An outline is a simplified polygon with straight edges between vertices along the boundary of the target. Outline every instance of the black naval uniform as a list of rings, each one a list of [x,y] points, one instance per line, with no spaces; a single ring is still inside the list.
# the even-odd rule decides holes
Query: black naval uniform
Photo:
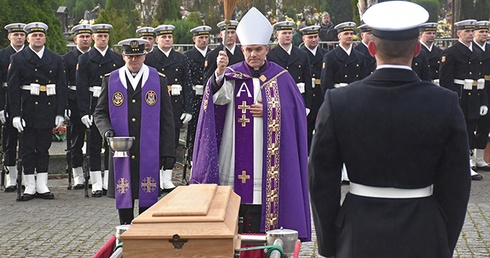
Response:
[[[194,93],[192,89],[192,82],[190,66],[190,61],[186,56],[171,49],[170,53],[168,57],[158,48],[153,51],[146,56],[145,64],[155,68],[159,72],[165,74],[167,81],[172,104],[175,130],[175,145],[177,148],[179,139],[180,129],[183,125],[182,121],[180,118],[183,113],[193,114],[193,97]],[[181,85],[182,89],[179,95],[171,95],[170,87],[174,84]]]
[[[363,54],[365,58],[365,63],[367,68],[368,74],[372,74],[375,71],[376,67],[376,61],[375,57],[370,54],[367,46],[362,42],[361,42],[356,46],[354,48]]]
[[[21,117],[25,122],[25,126],[20,148],[23,161],[23,167],[25,175],[33,175],[35,170],[38,173],[47,173],[49,164],[49,155],[48,150],[51,145],[52,139],[52,130],[55,126],[55,116],[64,116],[66,104],[67,88],[63,63],[62,58],[48,49],[44,47],[44,53],[41,59],[29,47],[25,47],[22,51],[12,56],[8,77],[8,89],[10,112],[10,117]],[[20,88],[29,84],[36,83],[41,85],[39,95],[31,95],[30,91]],[[55,84],[55,95],[47,96],[46,85]]]
[[[130,81],[126,78],[127,92],[127,97],[133,101],[128,101],[128,115],[129,135],[137,138],[129,151],[130,161],[131,187],[132,198],[134,206],[134,200],[138,199],[139,191],[139,184],[140,168],[140,145],[139,136],[143,133],[144,126],[141,125],[141,108],[142,90],[142,80],[140,80],[136,88],[132,87]],[[161,95],[157,98],[161,105],[160,122],[160,162],[166,157],[170,157],[175,158],[174,131],[174,123],[170,98],[167,91],[167,81],[164,75],[159,73],[160,77]],[[102,90],[96,107],[94,113],[94,121],[103,138],[107,130],[113,130],[110,118],[108,89],[109,85],[109,74],[107,74],[102,81]],[[129,224],[133,218],[133,208],[129,209],[123,209],[119,210],[120,220],[121,224]],[[107,196],[111,198],[115,198],[114,179],[113,165],[109,171],[109,179]],[[141,207],[139,213],[141,214],[148,207]]]
[[[480,118],[480,106],[488,106],[488,99],[486,89],[478,89],[475,81],[484,76],[481,76],[481,64],[480,57],[474,48],[478,46],[473,45],[473,51],[459,41],[443,51],[441,61],[440,69],[439,73],[440,77],[440,86],[447,88],[458,93],[460,100],[460,105],[466,120],[470,149],[475,149],[475,136],[473,132],[476,130],[477,123]],[[454,82],[455,79],[463,80],[468,79],[475,80],[471,90],[465,90],[462,85]],[[481,149],[485,149],[484,145]]]
[[[421,44],[422,48],[420,50],[425,52],[427,56],[430,69],[430,76],[432,81],[440,79],[439,78],[439,68],[442,55],[442,49],[441,49],[434,44],[433,44],[431,49],[429,50],[425,44]]]
[[[17,53],[15,49],[10,45],[0,51],[0,81],[1,85],[0,90],[0,110],[5,110],[6,122],[3,127],[2,138],[2,146],[4,154],[4,166],[15,166],[16,162],[16,152],[17,147],[18,133],[17,129],[12,126],[12,117],[9,110],[7,88],[7,81],[8,67],[10,63],[10,58],[13,54]]]
[[[212,76],[217,68],[217,64],[216,61],[219,54],[220,53],[218,52],[223,50],[223,44],[220,44],[220,45],[211,51],[207,54],[205,59],[204,74],[204,82],[207,83],[208,79]],[[244,56],[242,51],[238,45],[235,45],[234,53],[231,53],[229,49],[227,48],[226,47],[226,52],[229,60],[228,65],[231,65],[245,60]]]
[[[377,70],[369,77],[345,87],[327,91],[324,103],[320,110],[310,155],[309,180],[313,217],[317,234],[320,254],[324,256],[347,257],[451,257],[463,225],[470,191],[470,180],[466,131],[463,117],[456,94],[427,82],[422,82],[411,70],[384,68]],[[399,199],[366,197],[348,193],[341,205],[340,171],[344,162],[347,168],[351,184],[355,183],[375,187],[392,187],[406,189],[424,188],[433,185],[433,194],[427,197]]]
[[[323,59],[323,65],[321,79],[321,89],[324,94],[329,89],[334,89],[336,84],[344,83],[348,84],[364,78],[369,74],[365,62],[365,58],[362,53],[352,48],[350,55],[349,55],[339,46],[334,49],[334,50],[327,53]]]
[[[490,45],[485,44],[485,51],[474,42],[473,43],[473,48],[475,52],[480,55],[482,65],[482,69],[481,78],[485,78],[485,90],[487,94],[487,97],[490,97]],[[477,128],[475,136],[475,149],[485,149],[487,145],[488,139],[488,135],[490,131],[490,114],[487,113],[484,117],[482,115],[478,121]]]
[[[79,55],[78,64],[76,75],[76,87],[77,85],[76,96],[77,102],[81,118],[86,115],[92,115],[98,100],[90,90],[90,87],[97,86],[101,86],[103,76],[123,66],[124,62],[121,56],[108,48],[104,57],[94,46],[90,51],[80,56]],[[90,171],[101,171],[101,151],[103,139],[100,134],[95,124],[92,124],[90,132]],[[105,169],[108,169],[108,155],[104,155],[104,165]],[[92,101],[92,106],[90,106],[90,101]]]
[[[289,72],[296,83],[305,83],[304,90],[302,93],[306,108],[310,109],[311,113],[312,101],[312,72],[310,66],[310,61],[307,55],[297,47],[291,44],[291,48],[290,56],[279,44],[277,46],[271,49],[267,55],[267,60],[274,62],[284,68]]]
[[[428,60],[427,55],[424,51],[420,51],[419,55],[418,55],[412,59],[412,68],[413,70],[421,80],[426,81],[431,81],[431,77],[430,68]]]
[[[83,165],[83,157],[82,148],[84,144],[86,126],[81,122],[81,118],[78,105],[77,106],[76,91],[76,68],[78,61],[79,56],[84,54],[76,48],[63,56],[62,56],[64,63],[65,70],[66,74],[66,79],[68,87],[68,93],[67,106],[71,113],[70,120],[72,124],[71,131],[71,150],[72,156],[73,168],[80,167]]]
[[[310,64],[311,73],[312,81],[312,95],[311,108],[310,112],[307,117],[308,141],[308,147],[312,146],[311,145],[311,141],[317,116],[319,108],[323,102],[323,94],[320,87],[321,72],[322,68],[323,61],[323,57],[329,50],[319,47],[317,47],[315,55],[304,45],[301,49],[306,52],[309,58]]]
[[[198,49],[194,46],[193,48],[183,54],[189,58],[191,65],[191,72],[193,87],[197,85],[205,86],[204,76],[204,72],[205,58]],[[188,128],[189,139],[188,154],[189,157],[192,157],[193,146],[195,134],[201,106],[203,94],[198,95],[194,87],[193,91],[194,95],[192,119],[189,123]],[[206,48],[206,55],[212,51],[208,48]]]

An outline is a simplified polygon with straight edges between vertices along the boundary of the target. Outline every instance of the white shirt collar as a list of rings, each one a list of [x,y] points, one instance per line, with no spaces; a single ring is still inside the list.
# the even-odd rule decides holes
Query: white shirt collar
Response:
[[[377,66],[376,70],[381,69],[388,68],[403,69],[407,70],[411,70],[413,69],[409,66],[401,65],[388,64],[385,64]]]
[[[432,51],[432,48],[434,44],[433,42],[430,46],[430,47],[426,45],[423,41],[420,41],[420,43],[424,46],[430,51]]]
[[[23,50],[25,45],[21,45],[23,46],[18,50],[16,50],[16,48],[11,44],[10,43],[11,47],[15,50],[13,51],[19,52]]]
[[[289,54],[287,55],[291,55],[292,45],[292,44],[289,45],[289,49],[286,49],[283,45],[279,44],[281,48],[282,48]]]
[[[43,46],[41,50],[38,52],[36,52],[29,44],[29,48],[35,53],[36,53],[37,56],[41,59],[43,56],[45,50],[45,46]]]
[[[472,42],[470,42],[470,44],[468,48],[471,50],[469,51],[473,51],[472,46]],[[461,40],[457,40],[464,45],[465,46],[467,45],[465,44],[461,41]]]
[[[348,49],[346,49],[340,44],[339,43],[339,47],[341,47],[347,54],[348,55],[350,56],[352,49],[352,45],[351,43]]]
[[[308,48],[310,47],[306,47],[306,49],[308,49],[313,55],[314,56],[315,56],[318,48],[318,46],[314,46],[316,47],[313,49]]]
[[[87,52],[91,50],[91,48],[90,48],[86,51],[84,51],[86,52],[82,51],[78,46],[76,47],[78,51],[82,53],[82,54]]]
[[[207,49],[208,51],[208,46],[205,46],[207,47],[203,50],[202,50],[196,46],[195,48],[201,53],[204,58],[206,55]]]
[[[483,43],[483,45],[478,44],[476,41],[474,41],[475,45],[476,45],[482,49],[484,52],[485,50],[486,42]]]
[[[171,47],[168,51],[165,51],[159,47],[158,48],[163,54],[165,54],[166,57],[168,57],[172,49]]]
[[[104,49],[106,50],[101,50],[96,46],[94,44],[94,48],[98,50],[102,56],[105,56],[106,53],[109,48],[108,46]]]
[[[235,43],[231,49],[227,47],[226,47],[230,52],[230,53],[234,54],[235,48],[236,48],[236,44]]]
[[[121,82],[127,90],[127,86],[126,75],[132,87],[135,90],[139,82],[142,78],[142,82],[141,87],[143,88],[149,76],[149,69],[147,65],[143,64],[142,68],[140,70],[134,78],[131,73],[128,69],[127,66],[123,66],[123,67],[119,69],[119,77]]]

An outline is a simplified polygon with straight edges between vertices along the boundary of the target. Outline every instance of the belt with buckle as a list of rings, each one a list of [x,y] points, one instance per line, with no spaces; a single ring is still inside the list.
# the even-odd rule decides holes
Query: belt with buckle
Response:
[[[360,184],[354,183],[351,180],[350,184],[350,188],[349,192],[355,195],[367,197],[378,198],[403,199],[401,198],[420,198],[427,197],[432,195],[432,185],[423,188],[413,189],[406,189],[390,187],[378,187],[368,186]]]
[[[31,85],[23,85],[22,84],[21,89],[29,91],[31,90]],[[46,92],[47,90],[47,89],[46,85],[40,85],[39,90],[41,92]]]
[[[70,88],[68,89],[75,91],[76,91],[76,86],[72,85],[67,87]]]

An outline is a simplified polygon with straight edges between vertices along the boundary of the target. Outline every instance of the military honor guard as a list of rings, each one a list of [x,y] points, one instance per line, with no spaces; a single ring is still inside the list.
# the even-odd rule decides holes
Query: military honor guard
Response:
[[[64,65],[66,74],[66,79],[68,87],[68,112],[64,115],[68,116],[72,124],[71,129],[71,154],[74,185],[74,189],[83,189],[84,185],[83,168],[83,154],[82,150],[85,140],[85,125],[81,122],[81,118],[76,97],[77,84],[76,77],[76,69],[79,56],[87,52],[91,49],[92,37],[92,30],[90,24],[80,24],[73,27],[71,31],[74,35],[74,41],[76,45],[76,48],[63,56]]]
[[[365,62],[365,58],[362,53],[353,48],[352,41],[353,43],[354,30],[357,25],[353,22],[346,22],[336,25],[335,27],[338,32],[339,45],[332,51],[331,51],[324,56],[322,73],[321,78],[321,87],[323,94],[328,89],[344,87],[353,82],[362,79],[368,75],[368,71]]]
[[[466,132],[464,118],[458,103],[459,99],[455,93],[419,79],[410,67],[412,56],[421,49],[418,41],[419,25],[427,21],[429,14],[423,7],[408,1],[386,1],[371,6],[363,15],[363,20],[371,27],[374,37],[369,49],[377,58],[377,68],[373,74],[346,87],[327,91],[324,103],[321,107],[309,159],[309,183],[313,217],[315,225],[319,254],[323,257],[347,258],[358,257],[430,257],[447,258],[452,257],[464,223],[470,192],[470,181]],[[340,184],[342,162],[347,166],[351,182],[348,193],[343,196]]]
[[[320,84],[322,64],[323,60],[323,56],[329,51],[319,46],[319,38],[318,33],[320,26],[314,25],[303,28],[299,31],[303,34],[302,39],[305,45],[299,49],[303,50],[307,54],[310,63],[312,92],[311,108],[310,112],[307,117],[308,135],[308,146],[311,147],[311,141],[314,130],[315,123],[319,108],[323,102],[323,95],[321,91]]]
[[[227,27],[224,21],[218,22],[217,26],[220,30],[220,37],[223,41],[220,45],[207,54],[205,62],[204,75],[204,81],[206,82],[212,75],[216,69],[217,65],[217,58],[221,50],[225,49],[226,52],[229,58],[230,65],[236,63],[240,62],[244,60],[244,56],[240,48],[236,44],[237,39],[236,30],[238,23],[239,22],[235,20],[231,20]],[[225,32],[227,28],[227,34]]]
[[[454,23],[459,41],[443,51],[441,61],[439,74],[440,76],[440,86],[447,88],[457,93],[460,99],[459,103],[464,114],[466,122],[470,150],[468,152],[470,155],[471,167],[477,167],[474,163],[473,155],[483,155],[474,153],[473,149],[481,150],[487,146],[476,146],[475,132],[479,120],[488,113],[488,100],[487,91],[485,88],[485,81],[482,72],[481,57],[474,48],[479,47],[473,44],[474,29],[477,21],[473,19],[469,19]],[[484,178],[472,169],[470,171],[472,180],[481,180]]]
[[[485,81],[485,90],[490,98],[490,47],[487,43],[488,39],[489,21],[478,21],[475,26],[473,45],[475,53],[479,53],[482,64],[482,72],[481,77],[483,77]],[[473,157],[475,166],[477,170],[486,171],[490,171],[490,167],[484,159],[484,150],[487,145],[490,128],[490,114],[482,115],[478,121],[478,122],[475,134],[475,148]]]
[[[12,56],[8,76],[8,91],[10,111],[12,117],[12,124],[22,135],[20,143],[20,152],[23,161],[22,165],[25,175],[26,187],[21,200],[26,201],[36,198],[51,199],[55,198],[47,186],[49,159],[49,150],[52,140],[52,129],[60,127],[64,121],[64,114],[66,105],[67,89],[65,74],[62,58],[45,47],[48,26],[40,21],[27,24],[24,28],[29,46]]]
[[[5,192],[13,192],[17,190],[16,182],[18,174],[16,165],[18,132],[12,125],[12,117],[9,110],[7,88],[7,81],[8,67],[10,63],[10,57],[14,54],[24,49],[26,34],[24,30],[25,24],[23,23],[14,23],[6,25],[4,28],[8,31],[8,38],[10,42],[10,45],[0,51],[0,81],[1,85],[0,90],[0,120],[3,125],[2,136],[3,158],[4,165],[7,169],[8,173],[5,183]]]
[[[360,32],[361,39],[362,39],[360,43],[355,46],[354,49],[357,50],[363,54],[365,58],[366,67],[369,74],[373,73],[376,68],[376,61],[375,57],[370,55],[368,48],[369,42],[373,41],[372,40],[372,35],[371,31],[372,29],[366,24],[364,24],[358,27],[358,28]]]
[[[189,31],[193,34],[192,38],[195,44],[190,50],[184,53],[189,59],[191,63],[191,70],[194,95],[193,106],[193,119],[189,123],[187,132],[189,141],[187,146],[189,151],[187,156],[192,157],[192,153],[195,133],[203,96],[205,83],[204,78],[204,68],[206,55],[211,51],[208,46],[209,42],[209,35],[212,28],[206,25],[195,27]]]
[[[155,38],[156,34],[155,36],[154,28],[150,27],[142,27],[138,29],[137,28],[136,32],[140,38],[148,41],[146,44],[145,49],[147,52],[148,53],[152,52],[154,48]]]
[[[307,114],[311,111],[312,97],[312,80],[309,56],[304,54],[300,49],[292,44],[292,31],[295,23],[291,21],[282,21],[274,24],[273,26],[276,32],[275,34],[278,41],[278,45],[271,49],[267,55],[268,60],[276,63],[287,70],[291,75],[297,84],[298,88],[304,99]]]
[[[90,177],[92,184],[92,197],[101,197],[103,193],[103,189],[107,191],[108,177],[108,148],[106,147],[106,155],[104,155],[104,178],[102,178],[101,163],[101,151],[103,140],[97,128],[93,123],[92,115],[100,95],[102,79],[104,75],[123,66],[124,62],[121,56],[110,49],[108,45],[110,37],[111,24],[95,24],[91,27],[93,31],[92,38],[94,42],[93,48],[85,54],[81,55],[78,60],[76,76],[76,94],[77,102],[82,122],[90,132],[89,141],[86,146],[89,148],[90,162]]]
[[[192,89],[191,65],[189,59],[184,55],[173,50],[173,31],[176,27],[172,25],[161,25],[155,28],[157,47],[154,51],[147,55],[145,62],[146,65],[153,67],[166,76],[168,84],[168,88],[172,104],[175,129],[175,146],[178,146],[180,131],[183,125],[188,123],[192,119],[193,105],[193,97],[194,93]],[[160,188],[164,191],[171,191],[176,187],[172,182],[172,167],[169,167],[165,170],[161,171],[160,180]]]
[[[442,50],[433,43],[436,37],[437,23],[425,23],[420,26],[420,42],[422,46],[422,52],[425,52],[426,56],[427,56],[430,69],[430,77],[433,83],[439,86],[439,68],[442,55]]]
[[[111,178],[107,197],[115,198],[121,224],[130,224],[134,217],[134,200],[139,199],[139,214],[157,202],[159,194],[158,182],[160,166],[172,169],[175,160],[174,131],[174,122],[171,102],[167,88],[167,81],[164,75],[155,69],[144,64],[146,55],[145,46],[149,41],[133,38],[119,42],[123,47],[122,55],[126,65],[105,76],[102,82],[102,90],[94,114],[94,120],[102,136],[107,139],[114,137],[134,137],[131,148],[128,152],[128,157],[118,157],[114,154],[113,166],[110,172]]]

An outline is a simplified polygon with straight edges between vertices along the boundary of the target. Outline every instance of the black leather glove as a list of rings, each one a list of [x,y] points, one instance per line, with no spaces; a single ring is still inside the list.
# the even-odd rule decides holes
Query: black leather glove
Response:
[[[169,169],[173,169],[174,166],[176,161],[174,157],[170,157],[166,156],[167,157],[162,157],[162,166],[164,170]]]
[[[104,137],[107,142],[108,138],[113,137],[114,137],[115,133],[114,130],[110,129],[108,130],[104,133]]]

